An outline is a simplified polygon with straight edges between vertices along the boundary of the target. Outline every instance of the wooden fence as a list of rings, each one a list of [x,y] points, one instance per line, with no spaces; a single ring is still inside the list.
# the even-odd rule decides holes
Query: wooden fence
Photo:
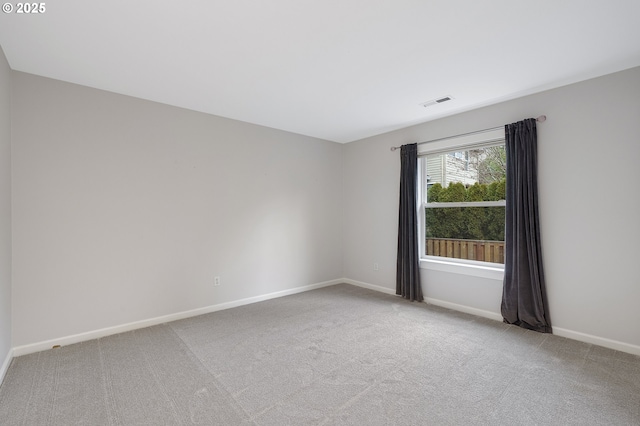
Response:
[[[491,262],[504,264],[504,241],[468,240],[452,239],[438,238],[426,238],[426,254],[428,255]]]

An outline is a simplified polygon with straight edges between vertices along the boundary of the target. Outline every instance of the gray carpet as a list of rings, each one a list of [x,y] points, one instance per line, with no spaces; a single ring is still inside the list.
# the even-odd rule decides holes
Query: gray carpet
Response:
[[[451,425],[640,425],[640,357],[550,335],[527,331],[500,323],[347,285],[339,285],[20,357],[14,359],[0,389],[0,425],[11,425]]]

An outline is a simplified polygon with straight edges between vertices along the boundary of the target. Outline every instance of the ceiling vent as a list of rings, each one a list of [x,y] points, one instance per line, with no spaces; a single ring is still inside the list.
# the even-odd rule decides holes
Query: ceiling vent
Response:
[[[449,101],[453,99],[451,96],[446,96],[439,98],[428,101],[420,104],[422,106],[426,108],[427,107],[433,106],[439,104]]]

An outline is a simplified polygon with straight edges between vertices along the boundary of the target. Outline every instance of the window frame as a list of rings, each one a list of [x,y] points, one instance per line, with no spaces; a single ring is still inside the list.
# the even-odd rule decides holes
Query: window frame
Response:
[[[418,223],[420,268],[497,279],[502,279],[504,272],[504,264],[490,262],[426,255],[425,243],[426,239],[426,221],[425,212],[426,208],[469,207],[503,207],[507,204],[505,200],[495,201],[441,203],[428,203],[426,199],[427,178],[426,157],[435,155],[501,145],[505,143],[504,129],[500,128],[463,136],[447,138],[419,146],[418,153]]]

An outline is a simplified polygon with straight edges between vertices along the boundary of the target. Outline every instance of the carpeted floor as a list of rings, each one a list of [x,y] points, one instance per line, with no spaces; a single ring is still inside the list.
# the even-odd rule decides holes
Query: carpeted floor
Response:
[[[339,285],[126,333],[14,359],[0,388],[0,425],[6,425],[341,425],[640,425],[640,357],[554,336],[527,331],[502,323],[423,304],[409,303],[399,298],[348,285]]]

